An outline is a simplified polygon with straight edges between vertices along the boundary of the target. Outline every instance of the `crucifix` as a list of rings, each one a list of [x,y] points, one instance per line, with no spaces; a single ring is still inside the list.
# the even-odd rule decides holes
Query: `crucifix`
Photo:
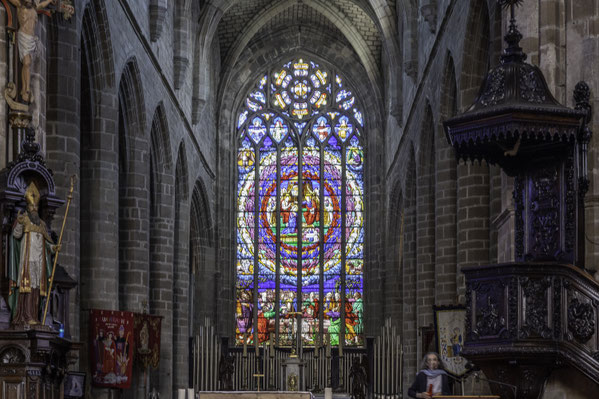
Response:
[[[254,373],[253,376],[256,380],[256,383],[257,391],[260,392],[260,386],[261,382],[260,379],[265,377],[263,373]]]
[[[294,336],[294,344],[292,344],[291,353],[290,357],[297,357],[298,349],[298,336],[296,326],[296,322],[297,316],[299,316],[303,314],[302,312],[290,312],[287,314],[293,317],[292,330],[294,333],[293,338]]]

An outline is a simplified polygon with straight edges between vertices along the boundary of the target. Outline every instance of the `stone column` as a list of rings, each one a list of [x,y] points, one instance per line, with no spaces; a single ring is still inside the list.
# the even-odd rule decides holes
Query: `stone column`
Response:
[[[63,238],[62,248],[58,261],[75,281],[80,281],[79,255],[80,249],[80,196],[79,192],[80,166],[80,93],[79,82],[80,72],[79,37],[76,23],[58,26],[60,15],[55,15],[49,24],[49,38],[52,43],[47,52],[48,58],[46,125],[46,158],[48,167],[53,170],[57,196],[66,200],[70,186],[70,175],[76,175],[77,177]],[[79,340],[80,335],[79,324],[79,300],[78,295],[75,290],[71,295],[69,307],[69,317],[70,333],[74,340]],[[66,208],[62,206],[57,211],[52,224],[52,229],[59,235]]]
[[[149,391],[154,387],[159,387],[161,395],[169,395],[171,391],[171,379],[173,354],[171,345],[172,339],[173,301],[173,259],[174,237],[174,178],[171,171],[154,177],[154,194],[151,208],[150,231],[150,303],[149,310],[151,314],[163,316],[162,322],[161,341],[165,344],[161,344],[159,370],[152,372],[149,381]]]
[[[431,141],[430,145],[421,145],[417,182],[417,222],[416,232],[417,238],[416,242],[417,254],[416,285],[417,311],[417,329],[433,324],[433,308],[435,297],[434,291],[435,285],[435,200],[434,179],[433,175],[434,167],[434,161],[433,140],[434,132],[432,120],[428,120],[421,134],[431,136],[425,141]],[[427,118],[433,118],[430,114]]]
[[[129,157],[127,165],[120,165],[120,167],[126,166],[126,170],[119,173],[124,182],[119,182],[119,302],[120,310],[136,312],[142,311],[142,303],[148,301],[149,273],[149,207],[150,177],[148,142],[143,136],[143,132],[133,132],[126,130],[129,135],[128,141],[133,150],[126,152]],[[118,151],[126,151],[127,149],[121,147]]]
[[[405,228],[403,254],[402,274],[403,294],[403,332],[402,336],[404,341],[404,382],[405,394],[417,370],[418,339],[417,328],[417,307],[416,288],[417,278],[416,231],[417,219],[416,206],[415,167],[413,159],[409,165],[406,179],[404,205],[404,222]]]
[[[436,154],[437,160],[436,164],[435,207],[435,244],[436,248],[435,263],[435,303],[448,305],[456,302],[456,275],[457,253],[457,232],[456,225],[457,203],[457,181],[455,161],[455,156],[453,150],[447,143],[444,137],[438,137]]]
[[[457,168],[458,184],[457,242],[458,256],[457,290],[459,303],[465,303],[465,286],[464,275],[460,272],[462,267],[487,263],[489,259],[489,170],[487,164],[471,163],[464,164],[462,160]]]
[[[173,392],[180,388],[188,388],[189,373],[188,370],[189,356],[191,349],[189,346],[189,324],[193,316],[189,314],[190,275],[189,262],[189,207],[187,198],[183,198],[179,195],[176,195],[175,230],[175,239],[173,299]]]

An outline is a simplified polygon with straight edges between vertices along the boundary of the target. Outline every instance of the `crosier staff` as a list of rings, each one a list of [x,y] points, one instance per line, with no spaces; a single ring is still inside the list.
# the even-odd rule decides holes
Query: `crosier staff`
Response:
[[[70,188],[69,193],[67,197],[67,203],[64,216],[61,230],[55,253],[53,265],[52,272],[49,284],[48,293],[44,309],[44,313],[42,321],[42,325],[45,325],[46,318],[51,295],[53,282],[56,268],[58,256],[60,251],[62,239],[69,209],[71,200],[72,200],[73,196],[72,194],[74,189],[75,175],[72,175],[70,179]]]

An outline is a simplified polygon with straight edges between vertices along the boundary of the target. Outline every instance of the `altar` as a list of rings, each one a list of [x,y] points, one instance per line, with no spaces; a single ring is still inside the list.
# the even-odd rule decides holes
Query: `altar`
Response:
[[[276,391],[199,391],[199,399],[313,399],[313,395],[309,392],[305,392],[297,391],[299,392]]]

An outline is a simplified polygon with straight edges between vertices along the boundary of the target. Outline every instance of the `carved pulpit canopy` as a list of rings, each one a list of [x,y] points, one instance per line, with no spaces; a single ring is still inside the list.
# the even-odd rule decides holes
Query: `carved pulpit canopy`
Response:
[[[587,114],[586,109],[572,109],[564,106],[557,102],[549,90],[545,79],[539,68],[525,62],[527,56],[519,45],[522,36],[516,27],[512,6],[512,16],[507,34],[504,38],[507,44],[501,56],[500,64],[488,71],[474,104],[464,113],[444,121],[447,141],[455,148],[457,157],[466,161],[485,160],[490,164],[498,164],[509,176],[515,176],[530,162],[538,158],[539,145],[547,150],[543,155],[560,151],[578,141],[585,140],[580,135],[581,122]]]
[[[585,82],[577,83],[574,95],[576,108],[565,107],[554,99],[539,68],[525,62],[526,56],[519,44],[522,37],[516,26],[514,8],[521,0],[499,0],[500,5],[511,8],[511,19],[505,39],[507,46],[501,55],[500,64],[488,71],[476,100],[467,111],[444,122],[446,137],[459,159],[467,161],[482,161],[499,165],[507,175],[515,177],[514,189],[515,221],[515,261],[555,261],[583,266],[584,248],[583,198],[588,188],[587,167],[587,152],[592,133],[588,127],[591,111],[589,103],[590,92]]]
[[[522,36],[515,27],[514,7],[523,0],[499,0],[500,5],[511,8],[511,19],[505,39],[507,44],[498,66],[489,70],[474,104],[464,113],[444,122],[447,140],[455,149],[457,157],[466,161],[484,160],[491,164],[498,164],[507,175],[514,176],[514,262],[496,265],[482,265],[462,267],[466,283],[466,338],[462,352],[463,356],[480,366],[489,380],[494,393],[510,399],[516,396],[511,390],[501,391],[506,386],[517,387],[517,399],[535,399],[540,397],[546,380],[554,369],[566,365],[576,369],[599,383],[599,351],[593,354],[586,342],[597,338],[598,330],[595,324],[599,292],[598,285],[585,270],[584,197],[588,188],[587,167],[587,152],[592,133],[589,127],[591,113],[589,87],[583,82],[577,83],[574,94],[576,105],[574,109],[563,106],[554,99],[539,68],[525,62],[526,56],[519,45]]]

